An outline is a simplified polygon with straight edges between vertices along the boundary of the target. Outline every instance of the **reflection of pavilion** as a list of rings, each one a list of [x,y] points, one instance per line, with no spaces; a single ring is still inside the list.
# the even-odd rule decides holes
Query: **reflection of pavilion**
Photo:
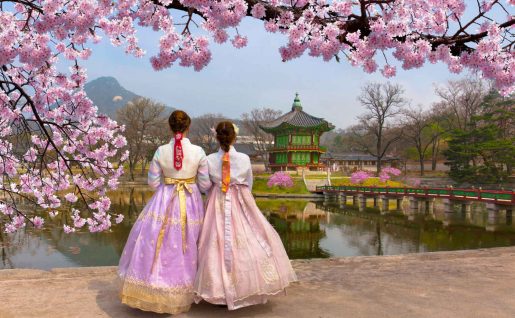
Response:
[[[320,228],[320,220],[325,221],[326,213],[316,208],[316,205],[312,202],[306,202],[304,208],[297,206],[293,207],[294,203],[286,201],[276,208],[272,210],[268,216],[268,220],[274,227],[280,236],[290,258],[322,258],[331,256],[327,252],[320,248],[320,240],[326,236],[325,231]]]

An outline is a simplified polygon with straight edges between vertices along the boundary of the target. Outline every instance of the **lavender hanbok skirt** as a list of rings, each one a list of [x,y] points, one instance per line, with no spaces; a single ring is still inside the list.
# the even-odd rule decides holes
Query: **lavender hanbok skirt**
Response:
[[[197,243],[204,216],[204,208],[200,192],[196,184],[189,184],[190,192],[185,189],[187,222],[185,228],[181,228],[179,196],[175,185],[160,185],[158,189],[140,214],[130,233],[119,263],[120,295],[122,303],[141,310],[174,314],[188,311],[193,300],[193,289],[197,268]],[[183,246],[182,230],[186,230],[186,241]]]

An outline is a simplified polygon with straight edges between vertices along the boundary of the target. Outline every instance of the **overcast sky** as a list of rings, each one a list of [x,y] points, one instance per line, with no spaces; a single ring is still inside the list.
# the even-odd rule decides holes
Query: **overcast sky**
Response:
[[[242,49],[237,49],[228,44],[220,45],[212,43],[212,62],[203,70],[197,73],[191,68],[177,66],[157,72],[152,69],[148,58],[157,51],[159,34],[146,30],[141,30],[139,34],[141,44],[147,51],[147,56],[140,59],[125,55],[123,48],[115,48],[105,41],[95,47],[93,55],[83,64],[87,67],[89,80],[104,76],[112,76],[118,79],[121,85],[139,95],[149,97],[173,107],[185,110],[194,116],[209,112],[222,114],[234,118],[253,108],[266,106],[286,112],[290,110],[295,92],[299,93],[304,110],[313,115],[325,118],[340,128],[344,128],[354,123],[356,118],[362,111],[357,99],[361,86],[370,81],[386,81],[380,73],[366,74],[359,68],[353,67],[343,60],[339,63],[335,61],[325,62],[321,59],[306,56],[285,63],[281,61],[278,49],[285,41],[284,35],[266,33],[261,22],[246,18],[239,29],[241,33],[249,37],[249,45]],[[434,93],[434,86],[466,75],[451,75],[444,64],[428,65],[418,70],[404,71],[398,66],[398,75],[390,81],[403,85],[408,98],[415,104],[420,104],[427,107],[437,99]]]

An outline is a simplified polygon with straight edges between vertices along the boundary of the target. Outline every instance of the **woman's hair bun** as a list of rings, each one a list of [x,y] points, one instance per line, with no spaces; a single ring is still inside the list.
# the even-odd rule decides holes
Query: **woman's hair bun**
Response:
[[[191,120],[187,113],[181,110],[175,110],[170,116],[168,121],[171,129],[173,133],[184,133],[189,127],[191,123]]]
[[[219,143],[221,148],[227,153],[230,149],[231,144],[233,143],[236,138],[236,134],[233,123],[229,121],[222,121],[217,125],[216,130],[216,137]]]

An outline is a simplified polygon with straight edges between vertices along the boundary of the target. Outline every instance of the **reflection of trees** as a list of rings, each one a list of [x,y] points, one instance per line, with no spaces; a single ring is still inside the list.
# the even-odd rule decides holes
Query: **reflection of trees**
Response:
[[[8,240],[7,240],[3,231],[0,231],[0,247],[1,251],[2,267],[0,268],[14,268],[12,262],[10,258],[11,252],[7,251],[8,245]]]
[[[124,222],[117,225],[115,231],[96,233],[81,232],[69,234],[65,234],[61,227],[54,228],[48,232],[44,232],[44,236],[48,238],[53,244],[58,251],[72,262],[78,266],[93,266],[116,265],[121,254],[131,228],[130,222]]]
[[[334,204],[328,203],[324,204],[320,203],[316,207],[332,213],[331,218],[331,223],[326,226],[329,228],[337,228],[347,243],[357,251],[356,255],[374,255],[395,254],[418,251],[418,233],[416,229],[413,225],[407,225],[404,216],[393,216],[387,219],[373,210],[367,210],[363,212],[349,207],[342,209],[335,202]]]
[[[331,217],[331,223],[328,227],[337,227],[351,246],[357,248],[359,255],[371,255],[396,254],[410,252],[453,250],[515,245],[515,234],[513,230],[502,232],[489,232],[485,228],[474,225],[461,223],[444,227],[441,221],[426,218],[425,214],[418,214],[411,220],[406,216],[393,213],[380,216],[376,211],[369,210],[361,212],[348,206],[342,209],[335,204],[327,203],[325,205],[317,203],[317,207],[334,213]]]
[[[61,253],[66,256],[79,266],[89,266],[116,265],[122,252],[131,229],[144,205],[153,194],[148,188],[138,189],[133,187],[129,188],[123,188],[117,191],[113,191],[109,195],[113,202],[112,209],[116,214],[120,213],[126,215],[123,222],[114,226],[112,230],[108,232],[94,233],[81,232],[67,235],[62,230],[62,225],[54,229],[49,233],[49,237]],[[80,248],[80,253],[76,254],[70,253],[70,248]]]
[[[13,258],[20,253],[25,253],[33,255],[35,254],[37,250],[43,248],[44,244],[42,244],[41,240],[33,234],[30,229],[23,229],[11,234],[7,234],[0,232],[0,244],[2,264],[1,263],[0,268],[15,268],[16,264],[14,263]]]
[[[465,224],[463,220],[451,222],[449,226],[443,226],[441,221],[435,220],[424,214],[415,214],[413,219],[401,214],[391,213],[382,216],[376,210],[368,209],[361,213],[348,205],[343,209],[335,203],[317,204],[304,200],[257,200],[258,205],[279,234],[290,258],[322,258],[332,255],[323,248],[331,249],[326,244],[335,238],[331,243],[353,248],[352,255],[383,255],[423,251],[452,250],[515,245],[515,233],[512,227],[496,232],[489,232],[482,227]],[[109,194],[112,199],[112,211],[125,214],[125,220],[112,228],[111,232],[99,233],[88,233],[86,228],[79,233],[67,235],[62,230],[62,225],[69,217],[69,213],[60,213],[54,220],[48,220],[47,229],[34,232],[31,228],[12,234],[0,233],[0,268],[14,268],[19,265],[20,260],[28,260],[37,267],[42,262],[34,257],[50,257],[56,266],[83,266],[116,265],[121,254],[129,233],[140,212],[153,193],[147,188],[123,188]],[[64,263],[62,257],[66,257]]]

